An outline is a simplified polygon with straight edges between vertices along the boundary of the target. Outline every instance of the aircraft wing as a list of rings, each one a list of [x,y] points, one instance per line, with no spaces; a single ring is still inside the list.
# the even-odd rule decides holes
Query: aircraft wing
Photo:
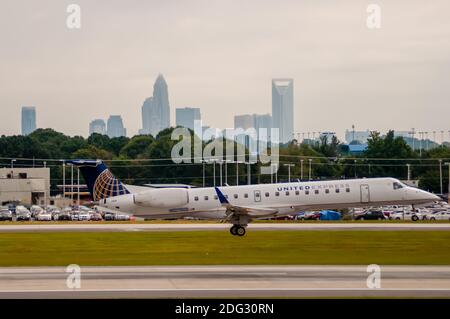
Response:
[[[265,208],[258,206],[238,206],[231,204],[225,196],[218,187],[215,187],[216,192],[219,200],[223,207],[226,207],[227,211],[227,215],[247,215],[250,217],[258,217],[271,216],[277,214],[278,210],[270,208]]]

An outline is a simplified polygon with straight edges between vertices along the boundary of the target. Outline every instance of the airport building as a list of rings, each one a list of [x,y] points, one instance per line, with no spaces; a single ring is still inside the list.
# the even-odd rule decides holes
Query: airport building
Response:
[[[194,108],[187,107],[183,108],[177,108],[176,111],[176,126],[179,126],[187,128],[194,130],[194,122],[197,120],[201,120],[201,116],[200,109],[198,108]]]
[[[277,128],[279,131],[279,143],[286,143],[293,139],[294,127],[294,110],[293,83],[293,79],[272,79],[272,124],[273,128]]]
[[[22,135],[27,135],[31,133],[36,130],[36,112],[35,107],[31,106],[24,106],[22,108],[21,121]]]
[[[23,204],[33,205],[31,204],[45,205],[47,199],[50,195],[50,168],[44,168],[0,168],[0,205],[3,205],[9,202],[20,202]]]

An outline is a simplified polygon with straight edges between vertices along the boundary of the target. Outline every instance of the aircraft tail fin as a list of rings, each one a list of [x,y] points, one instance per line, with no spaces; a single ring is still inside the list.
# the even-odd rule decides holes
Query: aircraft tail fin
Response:
[[[102,199],[126,194],[130,194],[125,186],[115,177],[101,160],[87,160],[79,159],[77,160],[70,160],[66,161],[67,164],[71,164],[78,167],[87,184],[88,189],[94,201],[98,201]]]

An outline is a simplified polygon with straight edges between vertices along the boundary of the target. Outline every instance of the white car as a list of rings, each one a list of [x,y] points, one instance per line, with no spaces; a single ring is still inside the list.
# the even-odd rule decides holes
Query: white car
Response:
[[[81,221],[88,221],[90,220],[90,216],[91,216],[89,212],[81,211],[78,215],[78,220]]]
[[[39,221],[51,221],[52,219],[52,214],[44,211],[42,212],[37,215],[36,216],[36,220]]]
[[[390,218],[393,220],[409,220],[416,221],[426,219],[426,213],[417,212],[409,211],[405,211],[403,212],[396,212],[392,214]]]
[[[446,211],[440,211],[438,212],[433,212],[427,215],[427,219],[434,221],[435,220],[450,220],[450,212]]]
[[[115,216],[114,220],[119,221],[128,221],[130,220],[130,216],[126,214],[115,214]]]

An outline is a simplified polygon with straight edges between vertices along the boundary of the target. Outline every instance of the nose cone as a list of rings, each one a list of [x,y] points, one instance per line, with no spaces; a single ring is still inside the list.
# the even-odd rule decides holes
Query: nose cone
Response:
[[[429,203],[442,200],[440,197],[436,195],[426,191],[414,188],[408,188],[407,194],[407,198],[417,203]]]

